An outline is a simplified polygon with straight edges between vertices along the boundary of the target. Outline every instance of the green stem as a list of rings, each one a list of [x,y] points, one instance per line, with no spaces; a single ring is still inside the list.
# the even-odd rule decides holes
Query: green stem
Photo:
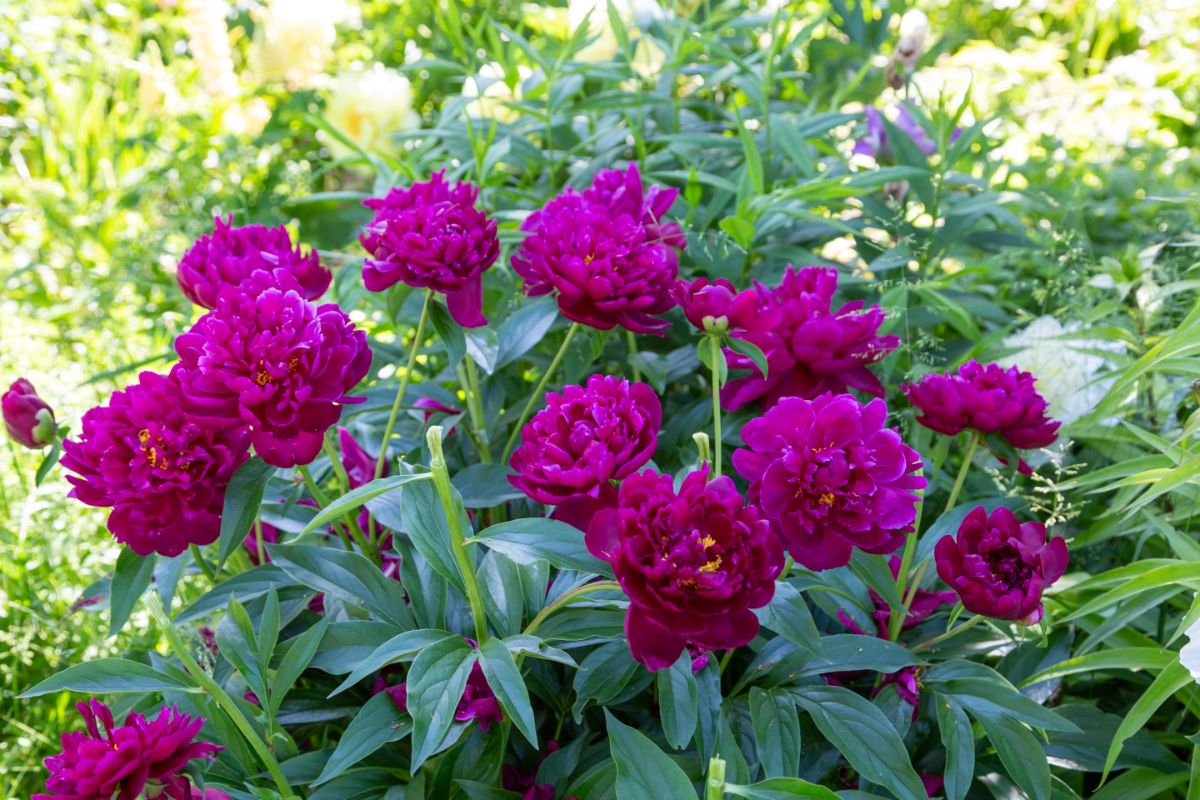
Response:
[[[394,430],[401,404],[411,378],[423,338],[433,294],[432,290],[427,289],[421,313],[411,346],[407,363],[385,428],[375,469],[375,478],[379,479],[383,475],[384,467],[387,462],[388,447]]]
[[[981,438],[978,433],[972,432],[968,445],[964,453],[962,463],[949,497],[944,511],[948,512],[953,509],[963,486],[975,452]]]
[[[266,559],[264,537],[261,516],[257,516],[255,521],[256,541],[256,547],[258,562],[256,562],[260,565],[266,564]]]
[[[487,620],[475,571],[466,545],[459,506],[454,501],[453,491],[442,449],[442,426],[432,426],[427,430],[426,438],[431,454],[430,465],[434,483],[439,495],[450,533],[451,544],[472,612],[477,641],[480,646],[488,639]]]
[[[295,794],[283,773],[278,762],[267,746],[227,692],[200,667],[192,657],[187,647],[167,617],[156,592],[149,592],[147,596],[147,605],[166,637],[172,651],[183,665],[196,685],[212,698],[228,715],[264,765],[284,798],[294,798]]]
[[[720,477],[722,468],[722,435],[720,393],[721,384],[720,377],[720,360],[722,356],[720,345],[721,336],[716,334],[708,334],[711,355],[712,379],[711,377],[714,433],[713,448],[714,455],[713,462],[713,477]]]
[[[580,597],[593,592],[607,590],[620,590],[620,585],[615,581],[606,580],[583,585],[566,592],[544,608],[533,618],[524,631],[524,635],[533,635],[543,622],[556,611],[572,602]]]
[[[365,535],[357,521],[357,517],[352,511],[343,516],[353,539],[362,550],[364,555],[377,561],[377,554],[374,547],[373,529],[369,538]],[[342,462],[328,437],[323,440],[323,449],[330,462],[338,481],[341,493],[346,494],[351,490],[349,476]]]
[[[189,550],[195,562],[203,574],[214,584],[217,582],[217,576],[211,567],[204,558],[198,546],[194,544],[189,544]]]
[[[307,465],[297,465],[296,470],[301,475],[306,487],[321,508],[327,507],[330,503],[329,499],[316,483]],[[339,534],[348,539],[352,539],[362,550],[363,554],[369,557],[370,551],[364,537],[355,520],[351,520],[349,529],[338,523],[333,523]]]
[[[639,382],[642,380],[641,373],[633,359],[638,353],[636,341],[636,337],[633,331],[627,329],[627,342],[630,353],[630,361],[632,369],[633,380]]]
[[[491,447],[482,402],[481,386],[474,360],[467,356],[465,360],[465,372],[467,379],[464,387],[467,398],[468,409],[477,440],[477,447],[481,461],[485,463],[491,463],[492,459]]]
[[[546,386],[563,359],[571,341],[581,326],[577,322],[572,324],[559,348],[530,397],[510,435],[500,460],[501,464],[507,464],[519,438],[522,428],[529,418],[536,402],[543,397]]]
[[[725,761],[717,757],[710,758],[706,787],[705,800],[722,800],[725,793],[725,784],[726,766]]]
[[[911,649],[913,653],[921,652],[941,643],[985,620],[984,615],[974,615],[963,623],[939,635],[918,644]]]

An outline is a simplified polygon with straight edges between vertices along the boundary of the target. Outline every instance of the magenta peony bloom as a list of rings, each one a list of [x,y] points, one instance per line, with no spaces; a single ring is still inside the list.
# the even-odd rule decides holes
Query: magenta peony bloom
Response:
[[[1064,574],[1068,563],[1068,548],[1063,537],[1054,537],[1047,543],[1045,526],[1036,522],[1019,523],[1015,515],[1004,507],[997,508],[989,515],[983,506],[972,510],[962,522],[956,537],[946,536],[936,544],[935,555],[938,575],[957,592],[967,611],[1003,620],[1019,620],[1026,624],[1034,624],[1042,618],[1041,596],[1044,590]]]
[[[203,720],[179,713],[174,707],[162,709],[154,720],[148,721],[140,714],[130,712],[124,726],[116,727],[111,712],[103,702],[93,699],[76,705],[86,724],[87,734],[74,731],[61,734],[63,752],[44,761],[50,773],[46,783],[46,793],[33,795],[35,800],[135,800],[148,788],[165,789],[168,797],[190,797],[190,783],[180,773],[192,759],[210,759],[223,748],[210,743],[193,741],[203,725]]]
[[[934,431],[953,436],[969,428],[985,435],[998,434],[1016,449],[1031,449],[1049,446],[1056,440],[1060,424],[1047,416],[1048,403],[1037,391],[1034,377],[1014,366],[1006,369],[997,364],[982,365],[972,360],[965,363],[955,372],[943,375],[933,374],[903,388],[910,401],[921,413],[917,418],[918,422]],[[1023,472],[1029,468],[1022,464]]]
[[[63,467],[78,474],[67,477],[74,487],[69,495],[91,506],[112,507],[107,526],[116,539],[143,556],[155,552],[172,558],[192,544],[207,545],[218,538],[225,488],[234,471],[247,459],[250,436],[244,427],[213,429],[198,423],[183,409],[183,393],[175,371],[168,376],[143,371],[138,383],[112,394],[108,405],[94,408],[84,414],[80,438],[64,441]]]
[[[864,311],[861,301],[846,304],[833,311],[832,300],[838,281],[837,271],[831,268],[809,267],[799,270],[789,267],[775,290],[757,284],[760,317],[777,314],[766,329],[737,332],[732,335],[757,345],[767,357],[769,373],[765,379],[750,358],[726,349],[729,367],[752,370],[749,376],[729,381],[722,391],[722,404],[726,409],[735,410],[748,403],[761,399],[767,408],[787,396],[813,398],[825,392],[843,392],[852,389],[883,397],[883,386],[867,367],[899,346],[899,337],[876,335],[886,315],[878,305]]]
[[[533,500],[560,508],[555,517],[584,529],[589,518],[598,508],[612,505],[616,494],[609,482],[626,478],[644,465],[654,454],[662,419],[660,400],[649,386],[610,376],[592,375],[584,386],[565,386],[561,394],[547,393],[547,406],[536,414],[521,432],[521,445],[513,454],[509,463],[517,474],[509,476],[509,481]]]
[[[246,291],[231,289],[222,292],[216,307],[176,340],[175,348],[181,359],[178,369],[191,414],[213,426],[250,426],[255,452],[270,465],[290,467],[311,462],[320,450],[325,431],[338,421],[342,405],[362,401],[347,395],[369,370],[372,357],[364,335],[335,303],[316,306],[306,301],[286,274],[259,273],[246,286]]]
[[[351,489],[356,489],[370,482],[375,479],[376,458],[371,456],[354,438],[350,431],[343,427],[338,427],[338,439],[341,452],[341,461],[347,475]],[[388,465],[385,459],[380,477],[388,475]]]
[[[283,270],[292,276],[306,299],[316,300],[329,288],[332,274],[320,264],[318,255],[314,249],[305,254],[298,248],[293,248],[287,229],[281,225],[275,228],[253,225],[233,227],[231,215],[227,221],[214,217],[214,232],[195,241],[178,265],[177,280],[184,293],[193,303],[210,310],[215,308],[220,291],[229,286],[239,286],[256,271]]]
[[[730,281],[720,278],[711,282],[705,278],[699,278],[692,281],[678,281],[673,289],[673,295],[690,323],[700,331],[722,333],[730,330],[739,331],[764,331],[778,323],[778,314],[775,310],[761,305],[757,291],[749,290],[738,292]]]
[[[814,400],[785,397],[764,415],[745,424],[741,433],[747,448],[735,450],[732,461],[739,474],[750,482],[749,497],[771,522],[773,528],[796,561],[810,569],[821,570],[847,565],[855,547],[874,554],[891,553],[901,544],[915,522],[916,491],[926,486],[918,453],[903,442],[897,430],[886,427],[887,408],[878,398],[864,405],[851,395],[826,393]]]
[[[686,249],[687,241],[680,224],[664,219],[678,195],[678,190],[651,184],[648,189],[643,189],[643,182],[637,165],[631,162],[626,170],[612,169],[603,170],[597,173],[591,186],[582,193],[586,201],[609,209],[615,215],[628,215],[646,228],[649,241],[660,242],[680,250]]]
[[[632,656],[652,672],[671,666],[689,644],[708,650],[737,648],[753,640],[760,626],[752,610],[768,603],[774,594],[774,583],[783,566],[783,553],[766,520],[738,494],[730,477],[719,477],[709,483],[707,468],[688,474],[677,493],[670,475],[660,475],[651,470],[628,477],[621,485],[617,508],[603,510],[594,515],[585,537],[590,553],[610,562],[615,576],[630,599],[625,628]]]
[[[535,296],[556,292],[560,311],[571,320],[605,331],[620,326],[636,333],[662,334],[670,324],[656,317],[675,305],[671,292],[678,270],[678,255],[672,244],[679,240],[666,225],[647,222],[655,216],[644,199],[639,210],[628,187],[615,191],[598,178],[598,184],[581,194],[569,188],[550,201],[542,210],[531,215],[521,227],[529,234],[512,258],[512,265],[525,282],[526,293]]]
[[[492,724],[502,721],[503,715],[500,704],[487,681],[480,665],[475,663],[467,681],[465,691],[455,710],[455,720],[465,722],[473,720],[477,722],[483,732],[487,733]],[[400,711],[408,713],[406,683],[393,686],[387,685],[386,679],[381,676],[375,680],[374,693],[386,692]]]
[[[482,312],[482,273],[493,265],[499,254],[497,223],[475,207],[479,189],[467,182],[447,183],[444,170],[433,174],[428,182],[418,182],[406,189],[392,188],[386,197],[366,199],[363,204],[375,212],[373,221],[364,228],[359,240],[370,256],[364,263],[363,276],[366,288],[372,291],[383,291],[399,282],[415,287],[428,288],[446,295],[448,308],[453,318],[463,327],[477,327],[487,324]]]
[[[57,427],[52,408],[38,395],[34,387],[28,380],[21,378],[16,380],[0,399],[0,409],[7,434],[16,442],[27,448],[40,449],[54,440]]]

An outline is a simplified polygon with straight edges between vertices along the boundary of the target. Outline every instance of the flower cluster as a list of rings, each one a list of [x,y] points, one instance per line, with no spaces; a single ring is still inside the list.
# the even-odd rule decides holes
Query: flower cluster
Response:
[[[497,259],[499,251],[496,223],[476,207],[478,188],[461,181],[451,186],[445,179],[445,171],[439,171],[427,182],[417,182],[407,189],[393,188],[385,197],[367,199],[363,204],[375,212],[374,219],[364,229],[359,241],[369,255],[363,266],[364,285],[370,291],[382,291],[398,283],[430,289],[446,295],[448,309],[455,320],[464,327],[477,327],[487,324],[482,312],[482,275]]]
[[[52,408],[39,396],[31,383],[23,378],[15,381],[0,399],[0,409],[7,434],[17,443],[30,449],[40,449],[54,440],[57,428]]]
[[[878,398],[864,405],[851,395],[826,393],[812,401],[797,397],[784,398],[764,415],[747,423],[741,431],[746,448],[735,451],[732,461],[739,474],[750,482],[749,497],[762,511],[797,562],[817,571],[846,565],[856,547],[869,553],[886,554],[895,551],[915,523],[917,492],[926,486],[917,452],[905,444],[896,430],[886,427],[887,408]]]
[[[601,510],[594,516],[585,536],[590,553],[607,561],[630,600],[625,630],[633,657],[652,671],[670,667],[690,644],[706,650],[729,649],[747,644],[759,631],[758,619],[750,610],[768,604],[774,593],[774,583],[783,566],[783,553],[766,520],[738,494],[728,476],[711,480],[706,469],[688,474],[677,492],[670,477],[650,470],[631,476],[621,484],[617,508]]]
[[[977,507],[963,521],[956,536],[946,536],[936,544],[935,555],[938,575],[958,593],[967,611],[996,618],[1034,624],[1042,618],[1041,596],[1044,590],[1064,574],[1068,561],[1068,549],[1062,536],[1047,540],[1045,526],[1036,522],[1019,523],[1015,515],[1003,506],[988,514],[985,508]]]
[[[529,234],[512,258],[512,267],[525,280],[525,290],[531,297],[555,292],[561,313],[572,320],[604,331],[620,326],[636,333],[662,334],[670,324],[657,317],[676,305],[671,293],[678,270],[678,251],[686,242],[678,225],[661,221],[677,194],[676,190],[654,187],[643,193],[640,173],[631,165],[627,171],[609,170],[599,173],[591,187],[582,193],[568,188],[525,221],[521,228]]]
[[[153,796],[182,799],[193,797],[190,781],[181,772],[189,761],[196,759],[212,759],[221,748],[214,744],[194,741],[205,721],[178,712],[174,707],[162,709],[154,720],[148,720],[140,714],[130,712],[123,726],[117,727],[110,709],[100,701],[94,699],[76,705],[86,724],[86,733],[74,731],[61,734],[62,752],[45,760],[49,773],[45,793],[33,795],[33,800],[97,800],[101,798],[133,799],[152,789],[160,793]]]
[[[298,248],[293,248],[289,233],[284,226],[269,228],[259,225],[233,227],[231,218],[225,220],[214,218],[214,232],[197,240],[182,258],[177,268],[177,280],[184,294],[194,303],[206,309],[214,309],[222,289],[231,286],[239,286],[257,272],[281,270],[291,275],[303,296],[309,300],[317,300],[328,288],[332,279],[331,273],[321,265],[316,250],[304,253]]]
[[[836,269],[811,267],[798,270],[788,267],[779,286],[773,290],[756,283],[760,316],[772,320],[764,329],[735,331],[730,335],[756,345],[767,356],[768,376],[763,376],[748,357],[726,349],[729,366],[752,370],[750,375],[730,381],[721,392],[722,405],[731,411],[758,400],[768,408],[784,397],[812,398],[829,391],[842,392],[853,389],[882,397],[884,387],[867,367],[899,346],[899,337],[877,335],[886,315],[878,305],[864,311],[860,300],[833,309],[832,300],[839,281]]]
[[[558,507],[555,517],[584,529],[596,508],[611,506],[616,494],[609,481],[623,479],[640,469],[653,456],[662,419],[661,402],[649,386],[610,376],[592,375],[584,386],[566,386],[561,394],[547,393],[547,406],[536,414],[521,432],[521,445],[513,454],[510,463],[516,474],[509,476],[510,482],[533,500]]]

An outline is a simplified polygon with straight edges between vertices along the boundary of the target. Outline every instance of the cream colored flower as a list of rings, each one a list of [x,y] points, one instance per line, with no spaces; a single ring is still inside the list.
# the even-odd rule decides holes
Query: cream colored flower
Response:
[[[413,96],[409,80],[398,71],[377,64],[371,69],[341,73],[332,84],[326,106],[326,119],[336,129],[364,150],[371,152],[394,152],[398,144],[391,134],[419,126],[419,117],[413,108]],[[350,156],[353,152],[339,141],[331,137],[327,144],[336,157]]]
[[[590,36],[598,37],[575,54],[575,59],[582,61],[606,61],[616,58],[619,47],[608,13],[608,0],[569,0],[567,10],[568,22],[572,33],[587,22]],[[632,38],[637,29],[643,28],[656,19],[662,18],[664,11],[656,0],[614,0],[614,7]]]
[[[1185,632],[1189,640],[1180,650],[1180,662],[1188,671],[1195,682],[1200,683],[1200,619],[1191,625]]]
[[[189,49],[200,76],[204,90],[214,102],[221,103],[232,101],[240,95],[239,83],[234,69],[226,17],[230,6],[226,0],[184,0],[181,4],[183,25],[187,35]]]
[[[311,87],[325,83],[325,68],[333,57],[333,49],[336,39],[336,25],[351,16],[351,7],[343,0],[268,0],[256,18],[255,32],[250,53],[250,61],[259,78],[264,81],[282,80],[291,88]]]

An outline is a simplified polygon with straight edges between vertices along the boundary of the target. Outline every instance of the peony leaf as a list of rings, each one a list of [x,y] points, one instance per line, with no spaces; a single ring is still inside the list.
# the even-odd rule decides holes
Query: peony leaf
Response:
[[[499,701],[507,717],[534,748],[538,748],[536,722],[528,691],[524,680],[507,645],[501,640],[493,638],[483,642],[479,649],[479,661],[489,685]]]
[[[114,636],[123,628],[134,606],[148,587],[155,567],[157,557],[153,553],[147,557],[142,557],[127,547],[122,549],[117,561],[110,588],[110,620],[109,637]]]
[[[472,509],[493,507],[509,500],[523,498],[524,494],[510,483],[507,476],[514,474],[512,470],[501,464],[476,463],[468,466],[453,476],[452,483],[461,494],[464,506]]]
[[[766,357],[762,350],[756,345],[749,341],[734,337],[726,337],[726,345],[735,352],[750,358],[757,368],[764,380],[768,377],[768,371],[769,365]]]
[[[65,691],[93,694],[99,694],[195,691],[199,690],[170,676],[142,663],[120,658],[102,658],[74,665],[42,681],[17,697],[24,699]]]
[[[659,702],[659,713],[665,739],[674,749],[684,749],[691,741],[698,723],[697,683],[692,670],[692,659],[690,653],[685,650],[671,667],[656,673]]]
[[[838,794],[824,787],[796,778],[774,778],[746,786],[725,784],[725,793],[752,800],[839,800]]]
[[[754,686],[749,692],[749,703],[758,759],[766,776],[777,778],[790,778],[799,773],[801,746],[801,731],[794,701],[786,691],[779,689],[766,690]]]
[[[261,505],[267,482],[276,471],[276,467],[266,464],[261,458],[254,456],[237,468],[226,489],[222,514],[218,551],[218,567],[223,566],[228,557],[242,544],[253,526]]]
[[[980,722],[1007,772],[1008,777],[1012,780],[1033,800],[1049,800],[1051,775],[1048,760],[1039,740],[1028,728],[1012,719],[999,717],[981,718]]]
[[[552,297],[540,297],[526,301],[500,324],[497,335],[498,350],[496,368],[502,367],[518,359],[544,339],[558,317],[558,306]]]
[[[358,553],[325,547],[274,544],[267,547],[272,562],[297,581],[316,590],[342,599],[365,608],[379,618],[395,623],[407,629],[414,627],[414,621],[405,600],[403,587],[397,581],[387,578],[376,565]]]
[[[514,520],[494,525],[482,531],[475,540],[494,550],[501,552],[519,563],[527,563],[533,560],[541,559],[560,569],[569,569],[606,575],[612,575],[608,564],[592,556],[587,550],[582,532],[570,525],[556,520],[543,518],[527,518]]]
[[[822,656],[821,637],[804,598],[798,590],[788,582],[776,581],[775,592],[769,604],[754,611],[763,626],[780,634],[788,640],[815,656]]]
[[[353,513],[367,502],[406,485],[430,479],[431,473],[413,473],[411,474],[390,476],[373,480],[333,500],[309,521],[300,535],[301,538],[316,529],[322,527],[339,518]]]
[[[446,350],[447,366],[452,371],[461,362],[467,351],[467,342],[463,329],[450,315],[448,310],[444,304],[430,300],[429,305],[429,318],[439,338]]]
[[[935,695],[935,705],[942,744],[947,749],[946,766],[944,771],[945,789],[947,800],[963,800],[973,780],[975,760],[975,741],[971,723],[961,706],[951,699]]]
[[[452,551],[450,530],[439,498],[432,482],[423,481],[410,485],[401,496],[401,510],[404,527],[417,551],[433,569],[453,586],[463,591],[463,582]],[[456,491],[452,489],[463,530],[469,533],[472,527]]]
[[[499,348],[497,334],[495,330],[489,327],[479,327],[465,330],[465,343],[467,354],[489,375],[493,374],[497,366]]]
[[[398,741],[412,731],[413,723],[407,716],[398,710],[394,702],[386,692],[382,692],[369,699],[342,734],[335,749],[319,775],[312,785],[316,786],[331,780],[390,742]]]
[[[697,797],[696,792],[690,780],[680,767],[643,734],[617,720],[609,710],[605,708],[605,714],[611,754],[616,767],[616,800],[647,800],[651,798],[678,800]]]
[[[410,668],[407,684],[407,704],[413,719],[412,759],[409,773],[416,773],[424,762],[436,751],[454,722],[456,708],[463,695],[468,678],[477,658],[477,653],[462,637],[452,636],[430,645],[420,652]]]

